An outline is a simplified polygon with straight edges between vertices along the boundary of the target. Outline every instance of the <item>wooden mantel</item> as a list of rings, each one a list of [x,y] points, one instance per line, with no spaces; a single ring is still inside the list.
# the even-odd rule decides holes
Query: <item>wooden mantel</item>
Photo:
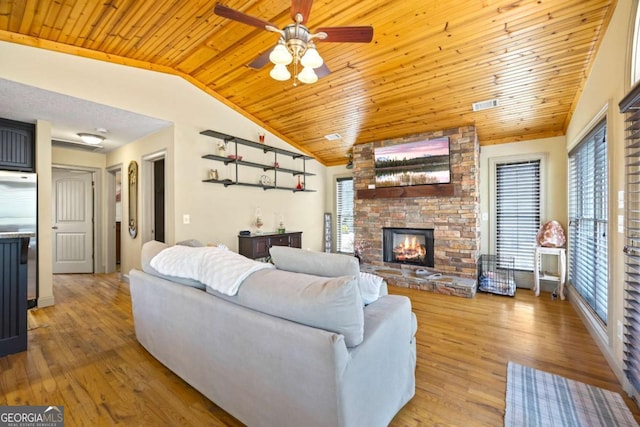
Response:
[[[436,197],[456,196],[455,184],[431,184],[429,185],[408,186],[396,187],[385,187],[370,189],[360,189],[356,191],[356,199],[371,199],[394,198]]]

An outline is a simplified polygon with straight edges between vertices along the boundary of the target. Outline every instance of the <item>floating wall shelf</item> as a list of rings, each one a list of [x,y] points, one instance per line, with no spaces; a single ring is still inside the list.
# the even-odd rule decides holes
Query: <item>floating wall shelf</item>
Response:
[[[306,182],[302,189],[286,186],[281,186],[277,185],[277,175],[283,173],[301,177],[315,176],[315,174],[306,171],[306,161],[314,159],[312,157],[291,151],[278,148],[215,131],[211,130],[205,130],[200,134],[215,138],[220,139],[228,143],[234,143],[234,158],[227,157],[211,154],[207,154],[201,157],[206,159],[221,162],[225,165],[234,164],[236,168],[236,180],[226,179],[207,179],[202,181],[208,183],[221,184],[227,187],[233,185],[262,188],[264,190],[274,189],[285,190],[296,192],[312,192],[316,190],[306,189]],[[284,168],[239,159],[238,152],[238,145],[244,146],[260,150],[265,153],[274,152],[274,164],[277,163],[277,156],[280,155],[302,160],[302,170]],[[243,182],[238,180],[238,166],[242,166],[261,169],[266,172],[269,171],[274,171],[274,181],[273,185],[265,185],[258,183]]]

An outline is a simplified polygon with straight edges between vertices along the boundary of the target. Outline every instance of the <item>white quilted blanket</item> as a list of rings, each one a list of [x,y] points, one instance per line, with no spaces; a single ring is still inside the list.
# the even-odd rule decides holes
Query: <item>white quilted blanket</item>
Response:
[[[207,287],[227,295],[235,295],[244,279],[256,271],[269,268],[275,268],[272,264],[255,261],[223,248],[213,247],[193,247],[177,245],[162,250],[151,260],[150,265],[160,273],[166,275],[196,280],[206,285]]]

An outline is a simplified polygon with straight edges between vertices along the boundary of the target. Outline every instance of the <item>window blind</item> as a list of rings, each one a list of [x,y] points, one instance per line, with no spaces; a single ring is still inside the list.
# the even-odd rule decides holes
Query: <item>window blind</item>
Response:
[[[625,268],[624,339],[624,365],[625,373],[630,382],[636,390],[636,394],[640,393],[640,231],[640,85],[636,86],[619,104],[621,112],[626,114],[627,134],[625,148],[625,197],[626,201],[625,244]]]
[[[536,239],[536,234],[540,226],[540,160],[496,164],[496,254],[500,260],[509,257],[514,257],[516,270],[533,271],[534,265],[534,250]]]
[[[608,195],[606,121],[602,120],[569,154],[569,281],[601,320],[606,324],[608,308],[608,245],[607,240],[608,214]]]
[[[336,218],[337,224],[336,228],[337,232],[336,241],[337,243],[336,248],[338,252],[354,253],[354,187],[352,178],[338,178],[336,182],[336,209],[337,213]]]

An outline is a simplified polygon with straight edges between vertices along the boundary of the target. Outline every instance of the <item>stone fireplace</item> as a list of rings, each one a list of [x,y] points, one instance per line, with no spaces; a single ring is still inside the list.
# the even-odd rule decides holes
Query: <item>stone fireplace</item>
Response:
[[[433,229],[432,270],[447,276],[467,279],[475,281],[477,273],[477,261],[480,249],[479,180],[479,144],[474,126],[467,126],[402,138],[357,145],[353,146],[354,184],[356,193],[354,209],[355,241],[362,249],[360,256],[365,270],[369,267],[388,270],[393,269],[414,273],[421,266],[384,257],[383,228],[412,229]],[[389,188],[375,188],[374,148],[442,137],[449,137],[451,173],[451,183]]]
[[[415,265],[425,267],[434,267],[434,246],[433,229],[401,228],[386,227],[382,229],[383,239],[383,261],[386,262]]]

